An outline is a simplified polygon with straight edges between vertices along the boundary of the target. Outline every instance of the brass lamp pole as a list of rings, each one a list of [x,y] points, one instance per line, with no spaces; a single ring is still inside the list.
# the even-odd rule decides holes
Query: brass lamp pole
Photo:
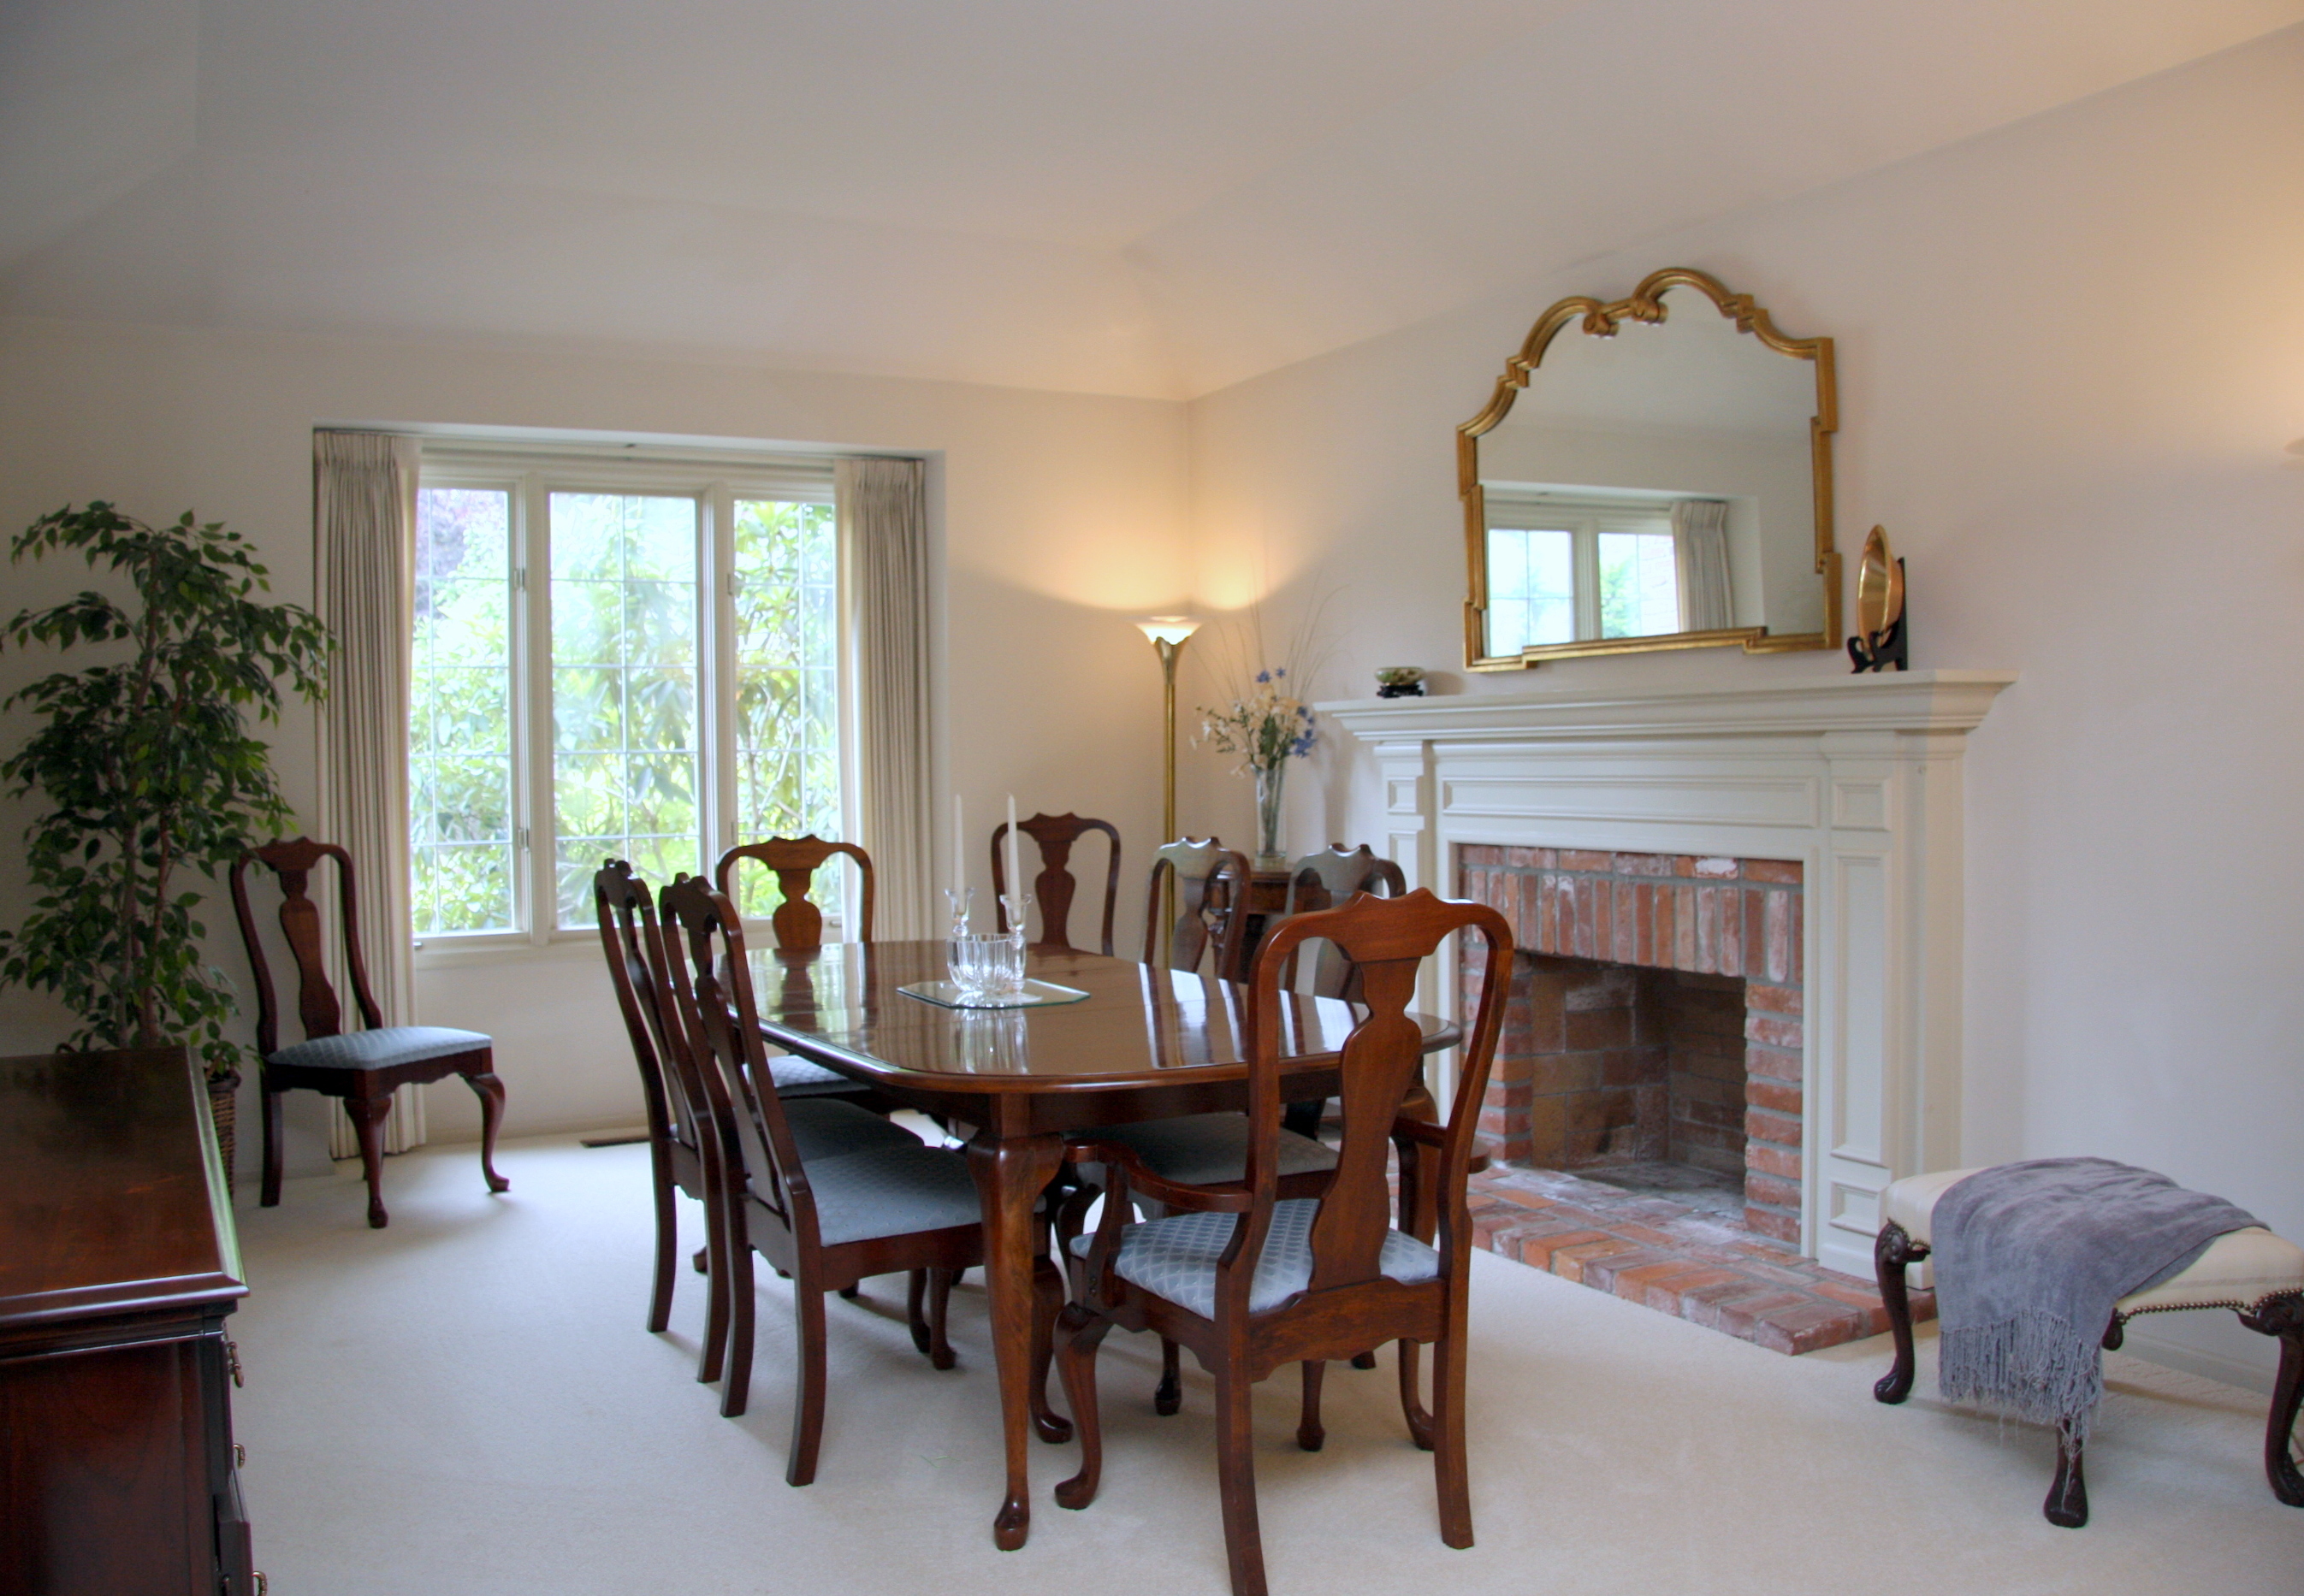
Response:
[[[1161,663],[1164,680],[1164,802],[1162,845],[1176,839],[1175,787],[1176,755],[1175,674],[1177,659],[1183,645],[1200,625],[1198,620],[1182,616],[1162,616],[1142,619],[1136,623],[1154,646]],[[1173,871],[1164,881],[1163,937],[1172,939],[1174,918],[1174,882]],[[1148,958],[1154,952],[1148,947],[1145,951]]]

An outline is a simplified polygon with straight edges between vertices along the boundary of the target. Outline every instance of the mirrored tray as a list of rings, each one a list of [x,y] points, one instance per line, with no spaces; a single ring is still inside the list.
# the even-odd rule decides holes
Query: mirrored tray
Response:
[[[948,981],[928,982],[901,985],[896,989],[903,994],[939,1007],[964,1009],[1010,1009],[1073,1003],[1088,999],[1088,992],[1028,978],[1021,992],[1012,997],[963,999],[957,985]]]

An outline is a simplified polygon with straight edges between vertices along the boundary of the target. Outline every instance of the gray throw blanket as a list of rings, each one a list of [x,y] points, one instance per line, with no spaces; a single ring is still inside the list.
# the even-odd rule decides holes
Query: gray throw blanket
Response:
[[[1940,1330],[1939,1389],[1946,1401],[1978,1400],[2031,1422],[2065,1423],[2082,1437],[2102,1394],[2101,1343],[2117,1300],[2166,1279],[2194,1262],[2215,1237],[2261,1222],[2223,1199],[2189,1191],[2156,1173],[2096,1158],[2069,1158],[2014,1162],[1984,1170],[1952,1185],[1936,1203],[1930,1223]]]

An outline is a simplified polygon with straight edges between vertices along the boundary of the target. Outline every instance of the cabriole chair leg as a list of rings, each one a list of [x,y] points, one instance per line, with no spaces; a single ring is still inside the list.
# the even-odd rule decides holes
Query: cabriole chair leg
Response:
[[[1906,1265],[1928,1255],[1927,1244],[1914,1242],[1902,1227],[1892,1220],[1883,1226],[1875,1238],[1876,1280],[1889,1320],[1894,1355],[1890,1371],[1874,1385],[1876,1400],[1892,1405],[1903,1403],[1911,1390],[1915,1370],[1913,1328],[1907,1288]]]

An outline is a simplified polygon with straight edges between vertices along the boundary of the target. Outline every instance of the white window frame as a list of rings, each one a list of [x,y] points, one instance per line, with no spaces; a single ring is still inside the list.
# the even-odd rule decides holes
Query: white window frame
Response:
[[[736,502],[767,499],[834,505],[831,460],[649,453],[619,448],[536,450],[426,440],[418,486],[508,491],[511,550],[512,689],[512,717],[515,926],[512,930],[423,933],[415,940],[423,964],[597,939],[590,925],[558,926],[555,832],[548,497],[556,492],[691,496],[696,503],[699,802],[704,871],[737,840],[735,740],[734,532]],[[848,560],[834,558],[841,832],[852,835],[856,814]],[[846,882],[823,904],[828,938],[841,928],[850,892]]]

